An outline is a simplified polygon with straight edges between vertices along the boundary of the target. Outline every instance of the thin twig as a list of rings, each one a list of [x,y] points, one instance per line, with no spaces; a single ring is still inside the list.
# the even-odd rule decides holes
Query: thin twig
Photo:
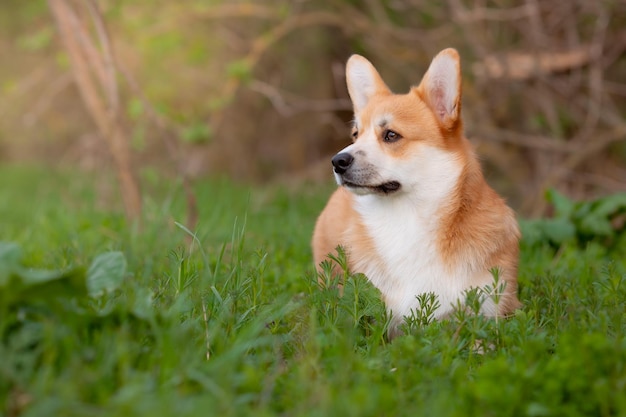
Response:
[[[456,16],[457,19],[461,22],[469,22],[500,21],[507,21],[524,19],[536,12],[534,7],[530,4],[527,3],[523,5],[506,9],[501,9],[481,7],[477,7],[470,10],[458,10]]]
[[[102,50],[103,67],[106,73],[106,80],[103,84],[108,98],[110,109],[113,114],[117,114],[119,109],[119,93],[116,78],[116,66],[109,35],[107,31],[101,14],[96,3],[92,0],[87,0],[85,3],[91,16]]]
[[[293,94],[281,91],[270,84],[259,80],[252,80],[248,86],[251,90],[259,93],[268,98],[276,110],[284,117],[289,117],[301,112],[325,112],[344,111],[352,109],[351,101],[347,99],[310,99],[297,96]]]
[[[32,126],[37,123],[39,118],[52,104],[55,98],[67,88],[70,86],[73,80],[73,79],[70,73],[63,74],[47,85],[38,99],[28,112],[24,114],[23,118],[25,126]]]
[[[603,80],[604,72],[601,63],[601,59],[606,32],[609,21],[605,8],[600,8],[598,17],[596,22],[593,39],[590,50],[591,66],[589,73],[589,95],[590,105],[588,108],[587,116],[577,136],[574,140],[579,140],[590,137],[593,130],[597,127],[600,116],[601,104],[603,92]]]
[[[204,10],[195,10],[192,16],[207,19],[245,18],[266,19],[279,19],[281,16],[281,12],[279,8],[259,5],[250,3],[243,3],[239,4],[224,4]]]
[[[100,66],[103,62],[97,51],[79,20],[74,9],[64,0],[47,0],[52,11],[72,65],[72,71],[84,104],[106,142],[116,165],[126,215],[131,220],[138,220],[141,213],[141,196],[138,183],[132,168],[131,153],[126,133],[116,117],[112,117],[111,111],[101,97],[102,90],[106,88],[106,73]]]

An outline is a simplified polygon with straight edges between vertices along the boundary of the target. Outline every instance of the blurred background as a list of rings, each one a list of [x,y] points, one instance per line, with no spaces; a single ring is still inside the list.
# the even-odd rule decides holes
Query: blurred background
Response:
[[[480,154],[488,180],[524,216],[546,215],[545,191],[553,187],[573,198],[590,198],[626,190],[626,0],[348,0],[267,0],[263,1],[211,0],[1,0],[0,19],[0,163],[70,167],[91,172],[117,172],[128,213],[137,213],[142,182],[153,173],[182,177],[187,184],[204,175],[225,175],[243,182],[332,183],[329,157],[348,143],[351,107],[345,87],[344,64],[350,53],[360,53],[372,61],[393,91],[404,92],[419,82],[434,54],[447,47],[457,48],[462,56],[465,132]]]

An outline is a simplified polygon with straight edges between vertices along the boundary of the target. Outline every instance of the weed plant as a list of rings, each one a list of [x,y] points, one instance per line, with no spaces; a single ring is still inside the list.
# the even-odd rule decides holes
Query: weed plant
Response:
[[[487,296],[496,302],[503,289],[496,269],[492,287],[469,292],[464,303],[449,320],[432,320],[438,301],[433,294],[417,294],[419,308],[405,319],[404,334],[390,341],[387,337],[389,318],[377,292],[362,275],[333,275],[327,262],[319,276],[314,272],[308,244],[314,220],[329,193],[329,187],[305,187],[293,192],[276,187],[249,188],[222,179],[197,182],[200,223],[191,231],[184,223],[183,193],[178,183],[156,182],[147,189],[142,227],[126,224],[117,201],[100,202],[92,188],[93,180],[68,173],[45,173],[34,168],[0,168],[0,177],[12,179],[0,185],[0,415],[7,416],[417,416],[626,416],[626,237],[616,231],[609,245],[586,234],[584,240],[522,242],[520,273],[520,298],[524,305],[512,318],[493,320],[474,314]],[[345,264],[345,256],[340,250],[335,260]]]

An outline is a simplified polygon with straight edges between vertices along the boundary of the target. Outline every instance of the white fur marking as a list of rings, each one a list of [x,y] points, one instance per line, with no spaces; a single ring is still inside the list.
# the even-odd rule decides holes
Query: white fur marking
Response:
[[[351,62],[347,69],[347,76],[349,83],[349,92],[354,105],[356,109],[361,109],[366,106],[369,99],[376,91],[375,75],[372,71],[371,64],[356,59]]]
[[[490,274],[474,270],[468,264],[450,265],[444,264],[437,249],[439,211],[458,182],[462,168],[461,163],[451,153],[429,146],[423,146],[407,161],[395,161],[395,166],[384,170],[393,170],[394,179],[399,180],[404,186],[397,194],[386,196],[372,194],[355,196],[355,207],[361,216],[367,231],[374,243],[380,263],[367,253],[351,254],[357,271],[364,273],[381,292],[388,309],[393,313],[395,324],[399,324],[404,316],[410,315],[411,310],[418,307],[417,295],[429,292],[436,293],[440,306],[434,316],[440,318],[451,312],[458,299],[464,301],[464,294],[477,274],[485,275],[478,281],[486,285],[491,282]],[[411,182],[402,182],[409,178],[416,178]]]
[[[380,115],[375,118],[371,128],[374,129],[377,127],[381,127],[384,125],[388,125],[392,123],[393,121],[393,116],[390,114],[383,114],[381,115]]]

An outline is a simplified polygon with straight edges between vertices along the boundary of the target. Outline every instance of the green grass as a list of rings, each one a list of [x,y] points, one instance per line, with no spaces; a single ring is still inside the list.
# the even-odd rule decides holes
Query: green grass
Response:
[[[146,176],[143,228],[128,225],[121,214],[121,204],[109,178],[31,168],[4,167],[0,169],[0,240],[17,244],[0,251],[0,415],[11,416],[188,416],[509,416],[611,416],[626,415],[626,238],[618,235],[609,245],[596,239],[566,242],[558,247],[540,241],[522,245],[520,297],[525,306],[508,320],[495,321],[460,312],[450,321],[431,322],[422,316],[407,325],[408,334],[389,342],[385,336],[386,314],[376,291],[360,276],[349,277],[342,298],[332,286],[318,288],[308,245],[314,222],[332,187],[304,186],[297,190],[244,186],[225,180],[204,180],[195,184],[201,216],[195,231],[184,230],[184,195],[178,183]]]

